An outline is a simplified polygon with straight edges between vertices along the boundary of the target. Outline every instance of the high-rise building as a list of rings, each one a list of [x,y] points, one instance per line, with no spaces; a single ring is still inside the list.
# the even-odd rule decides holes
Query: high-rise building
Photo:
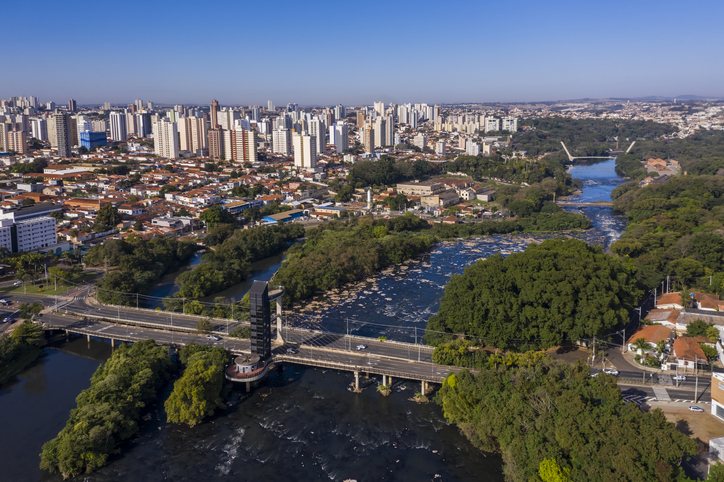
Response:
[[[103,110],[105,111],[109,111],[111,109],[111,105],[110,102],[104,102],[103,106]]]
[[[373,121],[374,139],[374,147],[382,147],[387,145],[385,137],[386,131],[386,121],[380,115]]]
[[[385,121],[385,140],[386,144],[384,145],[394,146],[395,144],[394,115],[391,113],[386,116]]]
[[[223,133],[221,129],[208,129],[208,139],[209,157],[213,159],[220,159],[225,156],[224,146],[223,139]]]
[[[151,114],[145,110],[136,114],[136,118],[137,136],[139,137],[148,138],[152,133],[152,127]]]
[[[517,132],[517,125],[518,119],[514,117],[504,117],[502,120],[503,125],[501,129],[507,131],[512,132]]]
[[[80,146],[80,141],[79,136],[78,125],[76,116],[71,116],[69,119],[69,124],[68,124],[70,132],[71,142],[71,147]]]
[[[43,141],[48,141],[48,134],[47,123],[46,119],[42,118],[35,118],[31,120],[31,134],[33,138]]]
[[[7,135],[8,142],[7,151],[14,151],[19,154],[23,155],[27,153],[27,136],[25,131],[11,130]]]
[[[292,151],[292,133],[291,129],[285,128],[282,127],[274,130],[272,134],[272,148],[273,152],[285,155],[291,155]]]
[[[384,115],[385,106],[385,102],[374,102],[374,111],[380,116]]]
[[[346,123],[342,122],[338,122],[329,127],[330,139],[330,144],[335,144],[335,151],[338,153],[342,153],[349,148],[349,140],[348,127]]]
[[[72,99],[70,99],[68,103],[68,111],[71,112],[76,112],[77,108],[76,104],[76,100]]]
[[[437,141],[435,147],[435,151],[436,155],[441,156],[445,156],[446,154],[446,142],[444,141]]]
[[[135,109],[139,110],[143,109],[143,101],[140,99],[136,99],[134,102]]]
[[[227,160],[233,160],[237,163],[242,163],[249,162],[254,163],[258,161],[257,152],[257,146],[256,133],[251,130],[246,130],[239,126],[236,126],[230,131],[231,135],[231,157],[227,154]]]
[[[96,120],[92,121],[92,127],[91,131],[96,132],[107,132],[109,129],[108,124],[109,124],[107,120]]]
[[[71,144],[70,117],[67,113],[61,112],[56,112],[51,117],[52,121],[52,132],[49,131],[49,134],[51,145],[57,149],[59,155],[63,157],[71,157]]]
[[[126,125],[127,137],[136,136],[138,131],[137,128],[136,116],[135,114],[136,110],[134,105],[134,109],[126,109],[125,115]]]
[[[271,100],[268,100],[267,107],[267,111],[272,112],[276,111],[274,105]]]
[[[316,137],[316,151],[318,155],[326,152],[326,128],[325,124],[323,120],[317,117],[316,117],[309,122],[309,133]]]
[[[496,118],[490,117],[485,119],[485,132],[492,132],[499,131],[500,129],[500,120]]]
[[[146,104],[146,108],[150,111],[153,111],[154,107],[154,105],[152,101],[148,101]]]
[[[317,153],[316,152],[316,140],[315,136],[295,132],[293,135],[294,161],[295,166],[299,168],[310,169],[316,168]]]
[[[409,115],[409,123],[411,127],[411,128],[416,129],[418,128],[418,112],[416,111],[412,111]]]
[[[204,155],[208,145],[208,132],[206,122],[203,118],[191,117],[185,117],[178,120],[178,128],[180,141],[179,146],[181,151],[188,151],[197,155]]]
[[[421,149],[423,149],[428,146],[427,145],[427,136],[421,133],[414,136],[413,140],[413,144]]]
[[[110,138],[114,141],[122,141],[127,140],[127,129],[126,114],[122,112],[111,112],[109,116],[110,126]]]
[[[211,123],[211,129],[216,129],[219,127],[218,120],[218,116],[219,106],[218,101],[214,99],[211,103],[210,113]]]
[[[365,113],[362,111],[358,111],[356,114],[356,122],[358,129],[362,129],[364,128],[365,120]]]
[[[161,157],[171,159],[179,158],[179,150],[178,129],[176,123],[163,118],[158,120],[153,126],[154,148],[155,154]]]
[[[480,153],[480,148],[479,144],[475,143],[471,139],[467,139],[466,145],[465,150],[466,148],[466,154],[472,156],[478,156]]]
[[[374,134],[375,132],[372,126],[366,125],[363,130],[363,145],[366,153],[370,153],[374,152],[374,144],[375,138]]]
[[[255,121],[259,121],[260,119],[260,107],[255,105],[256,106],[251,106],[251,120]]]
[[[346,111],[345,107],[340,104],[340,105],[335,106],[334,111],[335,116],[335,120],[339,122],[340,121],[345,119],[346,117]]]

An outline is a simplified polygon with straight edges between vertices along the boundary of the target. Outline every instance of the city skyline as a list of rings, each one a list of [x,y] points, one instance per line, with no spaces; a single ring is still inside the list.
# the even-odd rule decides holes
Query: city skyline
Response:
[[[506,5],[465,2],[457,5],[422,2],[370,3],[367,10],[345,5],[316,5],[285,2],[270,4],[200,4],[196,2],[154,3],[128,2],[122,11],[103,4],[75,2],[76,8],[44,0],[32,5],[17,2],[7,6],[7,18],[28,18],[30,22],[9,22],[7,61],[16,68],[5,80],[0,97],[32,95],[61,104],[74,97],[80,105],[127,102],[138,97],[164,104],[207,104],[211,98],[221,99],[222,105],[264,105],[269,98],[278,106],[292,101],[303,105],[362,105],[376,101],[395,103],[531,102],[591,98],[622,98],[695,96],[724,98],[724,88],[719,81],[724,74],[717,50],[724,37],[716,22],[724,13],[721,2],[699,1],[696,8],[682,10],[680,2],[604,2],[594,5],[562,0],[540,4],[530,1],[519,1],[515,10]],[[243,18],[242,28],[228,28],[214,19]],[[110,34],[115,30],[95,27],[100,22],[123,26],[121,36]],[[74,26],[57,35],[57,24]]]

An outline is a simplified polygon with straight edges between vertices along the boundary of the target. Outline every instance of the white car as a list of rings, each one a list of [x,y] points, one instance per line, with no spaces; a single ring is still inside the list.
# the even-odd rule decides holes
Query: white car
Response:
[[[356,348],[359,352],[359,350],[363,350],[367,348],[367,346],[363,344],[360,344],[356,346]]]
[[[207,339],[215,341],[219,341],[220,339],[221,338],[215,335],[207,335]]]
[[[677,376],[673,376],[673,380],[678,381],[686,381],[686,376],[682,375],[675,375]]]
[[[617,376],[619,375],[619,371],[615,369],[605,369],[604,368],[603,373],[608,374],[613,376]]]
[[[14,286],[21,286],[22,284],[22,282],[20,281],[16,281],[14,284]]]
[[[10,304],[8,300],[4,299],[0,299],[0,304],[3,305],[8,305]]]
[[[289,354],[295,354],[299,353],[293,348],[287,348],[287,351],[285,351]]]
[[[3,323],[9,323],[13,321],[13,320],[12,316],[8,316],[3,319]]]
[[[693,412],[704,412],[704,409],[700,408],[702,407],[694,406],[689,406],[689,410]]]

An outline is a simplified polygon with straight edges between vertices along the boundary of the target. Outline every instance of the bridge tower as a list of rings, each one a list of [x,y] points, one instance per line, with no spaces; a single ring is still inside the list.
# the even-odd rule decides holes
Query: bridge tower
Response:
[[[261,281],[254,281],[250,291],[250,323],[251,353],[257,355],[262,359],[268,358],[271,354],[271,323],[270,308],[267,282]]]

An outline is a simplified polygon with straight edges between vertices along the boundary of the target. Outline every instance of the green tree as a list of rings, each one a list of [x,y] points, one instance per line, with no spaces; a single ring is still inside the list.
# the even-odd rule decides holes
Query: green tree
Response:
[[[117,225],[121,220],[120,214],[118,213],[118,209],[109,204],[107,204],[98,211],[93,230],[97,232],[102,232],[111,229]]]
[[[516,345],[531,343],[544,348],[558,345],[566,339],[577,340],[607,333],[628,320],[628,314],[642,295],[631,270],[618,260],[603,253],[602,249],[575,239],[551,239],[537,245],[528,246],[525,252],[512,254],[504,258],[498,254],[468,267],[462,275],[454,275],[446,286],[438,314],[429,319],[428,328],[437,332],[460,333],[474,336],[500,348],[508,348],[510,340],[516,340]],[[446,340],[429,334],[426,341],[434,343]]]
[[[201,213],[199,219],[205,222],[207,226],[214,227],[220,224],[232,224],[236,222],[236,218],[219,204],[215,204]]]
[[[712,326],[705,321],[701,319],[697,319],[687,325],[686,332],[686,336],[692,337],[696,337],[701,336],[706,338],[709,333],[709,328],[714,328],[715,331],[717,329]]]
[[[560,467],[555,459],[545,459],[540,463],[539,470],[539,476],[543,482],[568,482],[570,473],[570,469]]]
[[[714,343],[719,340],[720,336],[720,333],[718,329],[714,326],[707,327],[704,337],[705,336],[710,342]]]
[[[144,228],[143,224],[140,220],[136,220],[133,226],[134,231],[135,230],[138,231],[142,231]]]
[[[212,415],[217,408],[225,407],[221,396],[224,380],[223,370],[229,358],[227,353],[221,348],[214,348],[195,352],[187,358],[187,364],[182,377],[174,383],[174,390],[164,404],[167,415],[167,420],[172,423],[182,423],[193,426],[199,423],[206,417]]]

